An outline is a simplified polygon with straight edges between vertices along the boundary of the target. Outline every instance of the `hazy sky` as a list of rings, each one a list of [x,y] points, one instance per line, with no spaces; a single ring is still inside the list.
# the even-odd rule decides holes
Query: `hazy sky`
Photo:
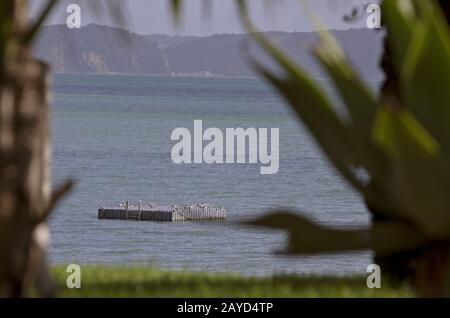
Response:
[[[185,0],[184,5],[182,24],[179,28],[175,28],[169,11],[169,0],[102,0],[107,3],[121,3],[125,5],[127,18],[127,28],[137,33],[146,34],[175,34],[206,35],[218,33],[242,33],[243,31],[238,20],[234,0]],[[248,0],[254,20],[259,26],[261,30],[306,31],[311,30],[303,5],[304,0]],[[375,0],[310,0],[309,2],[314,10],[328,27],[338,29],[365,26],[365,18],[359,22],[350,24],[343,21],[343,16],[351,12],[353,7],[362,8],[363,4],[379,2]],[[117,19],[113,18],[104,10],[96,14],[86,3],[100,0],[64,0],[50,18],[47,24],[58,24],[65,23],[67,17],[66,8],[69,3],[79,3],[82,10],[82,21],[83,25],[94,23],[105,25],[119,26]],[[207,1],[212,2],[212,15],[205,19],[203,14],[202,3]],[[45,0],[32,0],[32,15],[34,16]]]

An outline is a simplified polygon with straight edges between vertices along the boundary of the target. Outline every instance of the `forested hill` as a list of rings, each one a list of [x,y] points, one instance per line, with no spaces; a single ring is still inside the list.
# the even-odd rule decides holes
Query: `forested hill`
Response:
[[[85,73],[194,76],[255,76],[242,59],[242,44],[248,36],[243,34],[226,34],[203,37],[156,35],[140,35],[116,28],[91,24],[80,29],[70,29],[63,25],[45,26],[35,46],[35,55],[51,64],[56,73]],[[348,54],[352,63],[365,79],[380,79],[381,75],[378,65],[381,52],[382,32],[365,29],[355,29],[344,31],[333,31],[333,33]],[[315,33],[304,33],[268,32],[269,36],[300,64],[312,72],[315,77],[322,78],[323,74],[311,56],[311,52],[317,40]],[[269,64],[268,60],[259,50],[253,50],[254,56]]]

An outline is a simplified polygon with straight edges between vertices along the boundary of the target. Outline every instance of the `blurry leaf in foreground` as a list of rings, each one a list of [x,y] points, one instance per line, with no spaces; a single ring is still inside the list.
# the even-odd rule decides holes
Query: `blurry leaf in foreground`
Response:
[[[264,227],[287,231],[289,235],[288,249],[284,253],[301,255],[306,254],[328,253],[357,250],[364,250],[371,249],[381,254],[387,254],[404,250],[417,248],[425,244],[429,240],[412,227],[404,223],[391,221],[375,222],[370,229],[332,229],[316,224],[301,216],[290,212],[279,211],[251,221],[243,222],[244,225]]]
[[[393,54],[394,61],[392,61],[397,73],[400,74],[408,49],[409,43],[413,34],[414,24],[414,20],[411,16],[410,10],[402,10],[402,7],[399,1],[395,0],[385,0],[382,4],[382,8],[384,16],[384,23],[388,31],[391,36],[388,38],[389,44],[394,55]],[[412,6],[411,1],[407,0],[403,3],[409,3],[408,7]]]
[[[423,21],[416,26],[415,31],[412,37],[408,52],[405,56],[405,60],[401,75],[403,95],[407,106],[421,123],[440,144],[447,156],[450,156],[450,40],[450,34],[447,26],[442,20],[441,14],[436,10],[432,10]]]
[[[171,6],[173,14],[175,21],[175,23],[179,24],[181,17],[181,10],[182,0],[170,0],[171,4]]]
[[[289,235],[289,244],[286,253],[291,254],[311,254],[329,252],[334,252],[346,250],[360,250],[369,248],[369,241],[368,232],[363,230],[356,231],[350,230],[336,230],[330,229],[314,224],[305,218],[290,212],[276,212],[243,224],[254,226],[259,226],[287,231]]]
[[[375,138],[388,155],[391,172],[386,181],[386,186],[390,194],[395,197],[403,219],[413,224],[426,235],[433,239],[450,239],[450,213],[448,213],[448,193],[450,193],[450,164],[447,158],[443,157],[438,143],[428,133],[408,110],[381,110],[378,116],[375,133]]]
[[[450,42],[447,28],[434,6],[415,3],[420,9],[420,20],[415,22],[418,31],[425,26],[429,33],[419,32],[406,46],[401,48],[404,62],[402,82],[408,103],[404,105],[390,105],[376,99],[355,73],[339,47],[328,32],[320,32],[321,44],[317,56],[332,79],[352,119],[349,123],[337,116],[327,95],[307,72],[295,64],[262,33],[258,32],[250,20],[244,1],[240,1],[241,17],[252,37],[259,45],[285,73],[284,77],[272,72],[257,62],[250,59],[251,65],[274,85],[305,124],[328,157],[343,176],[364,196],[365,200],[387,217],[411,224],[432,240],[450,239],[450,216],[448,212],[450,187],[450,159],[440,152],[450,143],[448,123],[450,118],[448,79],[450,72]],[[403,32],[388,34],[393,42],[404,34],[408,34],[409,19],[418,19],[402,6],[401,16],[396,6],[392,5],[386,10],[394,10],[401,17],[405,11],[410,13],[404,19]],[[360,165],[369,173],[369,182],[364,184],[351,172]],[[404,110],[405,106],[412,109],[411,113]],[[389,119],[383,122],[380,118]]]

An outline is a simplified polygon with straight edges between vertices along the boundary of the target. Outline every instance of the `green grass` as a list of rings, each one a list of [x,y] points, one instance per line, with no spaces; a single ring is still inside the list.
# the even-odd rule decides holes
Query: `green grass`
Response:
[[[262,278],[250,278],[234,275],[226,275],[183,272],[167,272],[149,268],[111,267],[82,266],[81,281],[81,289],[67,289],[66,284],[67,274],[64,267],[58,266],[53,269],[59,288],[59,297],[413,297],[412,292],[405,286],[393,286],[382,281],[382,289],[367,289],[364,277],[351,277],[345,278],[325,277],[281,276]]]

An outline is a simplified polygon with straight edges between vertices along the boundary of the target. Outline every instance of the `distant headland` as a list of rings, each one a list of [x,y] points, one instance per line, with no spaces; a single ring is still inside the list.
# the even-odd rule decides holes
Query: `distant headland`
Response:
[[[70,29],[63,25],[45,26],[35,46],[34,52],[37,57],[49,62],[57,73],[118,74],[221,77],[253,77],[254,73],[241,58],[242,43],[249,36],[245,34],[221,34],[202,37],[191,36],[149,35],[141,35],[117,28],[92,24],[78,29]],[[374,80],[383,78],[378,66],[382,48],[382,32],[366,29],[331,31],[344,48],[363,78]],[[323,73],[311,56],[311,52],[318,38],[312,33],[291,32],[277,32],[266,33],[300,64],[318,78],[323,78]],[[254,55],[266,63],[270,62],[262,53],[254,49]]]

